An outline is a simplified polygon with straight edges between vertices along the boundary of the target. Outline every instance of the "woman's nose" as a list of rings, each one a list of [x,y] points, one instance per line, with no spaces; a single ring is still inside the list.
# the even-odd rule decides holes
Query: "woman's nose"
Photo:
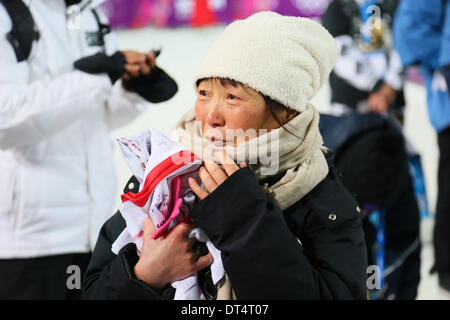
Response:
[[[217,127],[221,127],[225,126],[225,122],[226,122],[220,107],[219,104],[215,104],[215,105],[211,107],[208,113],[207,118],[207,123],[210,127],[214,128]]]

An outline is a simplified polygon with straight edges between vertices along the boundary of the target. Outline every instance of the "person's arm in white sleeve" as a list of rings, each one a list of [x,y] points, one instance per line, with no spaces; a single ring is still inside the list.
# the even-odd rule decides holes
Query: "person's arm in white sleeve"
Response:
[[[109,94],[111,86],[110,81],[107,76],[96,76],[74,71],[58,77],[46,83],[42,81],[35,81],[30,84],[0,83],[0,149],[16,148],[37,143],[63,130],[76,121],[89,116],[90,109],[101,100],[106,100]]]
[[[136,93],[126,90],[122,85],[122,80],[118,80],[114,86],[111,94],[106,104],[106,114],[105,118],[109,129],[112,130],[126,125],[130,123],[147,110],[150,104],[146,100]]]
[[[113,86],[109,97],[104,105],[105,109],[105,120],[110,131],[129,124],[134,120],[149,107],[149,103],[137,93],[125,89],[122,85],[122,79],[118,79]],[[111,55],[119,50],[117,38],[115,32],[111,32],[104,36],[106,54]],[[106,25],[110,25],[108,18],[100,8],[96,8],[96,11],[101,22]]]
[[[151,69],[147,68],[144,72],[136,76],[132,76],[127,79],[127,74],[119,81],[114,86],[113,91],[106,105],[106,114],[105,118],[111,130],[127,124],[133,120],[144,111],[148,109],[148,102],[153,103],[158,103],[166,101],[172,98],[178,90],[178,86],[175,80],[170,77],[164,70],[155,65],[154,55],[149,54],[150,58]]]
[[[405,70],[401,62],[400,56],[396,50],[392,49],[389,53],[388,65],[384,77],[377,82],[372,92],[369,96],[368,101],[369,110],[375,112],[383,114],[388,112],[390,107],[398,99],[398,95],[401,94],[405,81]]]
[[[110,96],[105,103],[105,120],[110,130],[129,124],[141,114],[148,109],[149,103],[157,103],[169,100],[177,93],[178,87],[175,80],[170,77],[165,71],[156,65],[156,58],[161,50],[152,51],[145,53],[139,52],[132,50],[123,50],[121,52],[125,60],[124,68],[126,72],[115,82]],[[105,55],[108,57],[118,52],[116,37],[114,33],[110,33],[105,36]],[[108,18],[97,8],[98,15],[102,23],[108,24]]]
[[[0,64],[0,115],[0,149],[16,148],[36,143],[66,128],[75,121],[85,117],[89,117],[89,111],[92,106],[102,100],[106,100],[110,93],[111,83],[107,76],[90,75],[79,71],[68,72],[49,81],[34,81],[28,84],[28,67],[26,61],[18,63],[13,50],[5,35],[11,29],[11,22],[7,19],[2,19],[8,17],[4,8],[0,7]]]
[[[394,48],[389,54],[389,63],[387,71],[384,78],[384,82],[390,86],[397,91],[399,91],[403,88],[405,80],[405,71],[398,53]]]
[[[105,105],[105,120],[110,131],[129,124],[140,115],[147,110],[150,104],[146,100],[136,93],[123,88],[122,80],[118,80],[114,85]]]

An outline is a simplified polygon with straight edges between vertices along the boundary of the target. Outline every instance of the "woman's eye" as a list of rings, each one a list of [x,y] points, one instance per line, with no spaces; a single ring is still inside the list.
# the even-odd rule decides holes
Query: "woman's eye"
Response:
[[[207,96],[207,91],[205,90],[199,90],[199,95],[202,96]]]
[[[232,94],[229,94],[228,97],[228,99],[233,100],[234,100],[238,99],[238,97]]]

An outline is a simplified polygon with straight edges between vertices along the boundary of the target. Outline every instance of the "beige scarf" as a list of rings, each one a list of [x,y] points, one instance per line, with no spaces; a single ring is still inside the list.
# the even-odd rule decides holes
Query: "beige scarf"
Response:
[[[283,210],[289,207],[295,203],[310,191],[328,175],[328,166],[324,154],[323,141],[318,128],[319,114],[311,104],[307,104],[306,109],[291,120],[282,128],[272,130],[264,134],[255,137],[235,147],[224,147],[225,151],[235,161],[239,163],[246,162],[257,178],[264,189],[269,200]],[[203,160],[214,158],[214,151],[222,149],[201,136],[199,122],[195,121],[195,107],[184,115],[177,125],[177,135],[179,142]],[[280,174],[284,173],[280,180],[270,187],[264,182],[268,177]]]
[[[327,149],[322,148],[323,141],[318,128],[319,114],[312,105],[308,104],[303,112],[299,114],[286,124],[284,128],[275,129],[240,144],[237,148],[231,147],[224,148],[231,158],[238,163],[246,162],[260,182],[269,200],[283,210],[289,207],[303,197],[328,175],[328,166],[323,152]],[[203,160],[214,159],[214,151],[222,149],[201,136],[201,126],[195,119],[195,107],[184,115],[177,125],[177,135],[179,142]],[[236,298],[227,275],[218,286],[217,300],[232,300]],[[280,180],[269,187],[264,181],[267,177],[280,174],[284,173]]]

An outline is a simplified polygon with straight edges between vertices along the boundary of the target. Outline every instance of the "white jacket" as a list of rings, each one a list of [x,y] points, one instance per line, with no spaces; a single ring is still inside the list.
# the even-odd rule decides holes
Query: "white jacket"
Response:
[[[141,113],[148,105],[137,94],[123,90],[120,79],[113,87],[107,75],[92,75],[73,70],[73,61],[102,50],[99,46],[88,46],[85,33],[98,31],[98,24],[89,6],[81,12],[80,28],[66,28],[66,7],[63,0],[27,0],[30,10],[40,33],[40,39],[34,42],[29,60],[18,63],[12,47],[4,35],[10,31],[12,23],[4,7],[0,6],[0,259],[27,258],[59,254],[87,252],[93,248],[101,225],[112,214],[116,188],[116,182],[112,143],[108,130],[127,124]],[[111,54],[116,51],[114,35],[110,33],[105,37],[106,53]],[[101,14],[102,21],[107,18]]]

